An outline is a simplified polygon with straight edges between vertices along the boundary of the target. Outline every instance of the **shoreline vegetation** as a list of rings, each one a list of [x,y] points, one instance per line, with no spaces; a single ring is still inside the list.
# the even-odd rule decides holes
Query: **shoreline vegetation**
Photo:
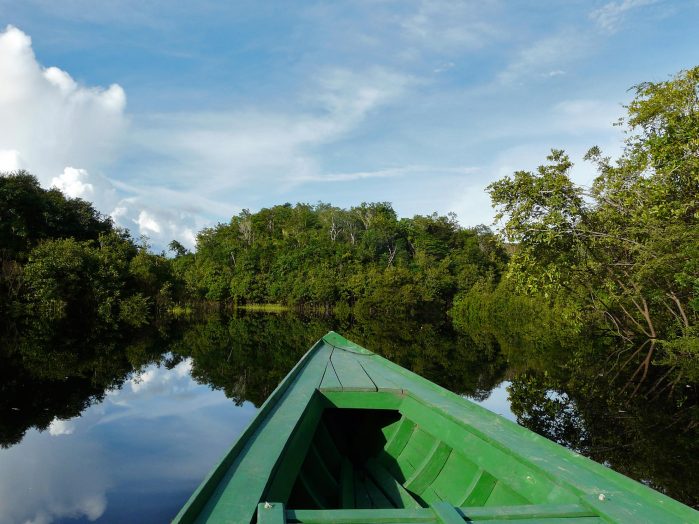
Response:
[[[501,228],[497,234],[484,226],[462,228],[453,214],[400,218],[388,202],[364,203],[346,209],[326,204],[282,204],[253,213],[246,209],[226,222],[199,232],[194,253],[175,240],[169,244],[170,255],[152,252],[146,238],[135,239],[84,200],[68,198],[56,189],[44,190],[33,175],[23,171],[0,175],[0,313],[10,324],[23,315],[46,319],[79,318],[87,325],[100,325],[110,329],[136,329],[163,315],[185,318],[199,311],[232,308],[250,312],[322,314],[368,321],[387,317],[450,318],[457,330],[491,341],[502,348],[525,348],[530,357],[545,358],[549,350],[564,348],[572,360],[582,353],[598,355],[603,373],[623,381],[623,395],[678,395],[678,402],[696,404],[696,384],[699,380],[699,100],[699,67],[662,82],[637,85],[624,122],[628,129],[622,155],[614,161],[592,146],[585,159],[593,163],[599,175],[588,189],[572,181],[573,164],[563,151],[555,149],[536,171],[519,171],[488,186]],[[699,426],[699,414],[691,424]]]

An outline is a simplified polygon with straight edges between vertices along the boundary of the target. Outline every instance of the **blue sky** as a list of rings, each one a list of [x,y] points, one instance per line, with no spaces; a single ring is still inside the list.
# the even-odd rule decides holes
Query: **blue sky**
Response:
[[[0,1],[0,169],[27,168],[47,187],[58,186],[70,195],[89,199],[118,223],[150,238],[157,249],[175,237],[191,246],[197,230],[227,219],[244,208],[255,210],[278,203],[323,201],[347,207],[365,201],[390,201],[401,216],[455,211],[464,226],[493,222],[485,186],[516,169],[534,169],[552,147],[567,149],[576,163],[574,178],[587,185],[595,174],[580,158],[594,144],[613,155],[619,153],[624,132],[613,125],[631,96],[628,88],[642,81],[660,81],[699,62],[699,1],[634,0],[549,2],[368,0],[321,2],[213,2],[46,0]]]

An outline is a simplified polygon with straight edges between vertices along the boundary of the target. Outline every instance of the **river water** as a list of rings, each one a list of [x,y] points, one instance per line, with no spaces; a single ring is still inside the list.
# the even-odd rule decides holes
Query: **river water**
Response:
[[[620,394],[616,384],[589,378],[592,363],[570,361],[547,353],[546,363],[489,339],[480,340],[452,331],[447,320],[430,322],[405,319],[363,321],[276,315],[251,314],[210,317],[158,326],[127,334],[115,334],[101,327],[61,323],[50,326],[30,325],[5,336],[0,349],[0,523],[99,522],[168,522],[246,426],[264,400],[313,342],[331,329],[489,409],[695,507],[699,501],[697,429],[691,425],[693,407],[686,399],[678,405],[677,396],[652,399]]]

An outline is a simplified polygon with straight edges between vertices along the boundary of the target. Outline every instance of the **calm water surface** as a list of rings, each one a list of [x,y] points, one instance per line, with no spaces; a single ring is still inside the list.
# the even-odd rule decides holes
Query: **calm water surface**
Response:
[[[494,341],[479,341],[453,333],[446,323],[423,323],[412,321],[345,323],[329,319],[306,319],[290,316],[251,315],[236,317],[219,317],[112,338],[105,331],[88,334],[71,325],[37,329],[9,336],[1,348],[0,455],[0,523],[99,522],[168,522],[255,414],[258,407],[312,343],[332,328],[499,414],[695,505],[697,496],[696,432],[677,427],[668,431],[680,437],[665,443],[675,448],[653,454],[657,440],[646,438],[642,429],[652,422],[661,434],[678,415],[666,412],[641,419],[633,405],[621,410],[611,399],[594,393],[585,399],[564,379],[552,380],[552,374],[512,361]],[[602,416],[611,431],[598,429],[593,421]],[[645,411],[656,408],[646,402]]]

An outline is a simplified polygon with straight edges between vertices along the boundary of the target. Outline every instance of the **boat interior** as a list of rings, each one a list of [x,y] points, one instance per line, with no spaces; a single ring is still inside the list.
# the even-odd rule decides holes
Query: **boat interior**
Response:
[[[516,506],[538,504],[574,504],[580,501],[575,494],[519,461],[514,457],[459,425],[434,419],[421,420],[419,409],[380,409],[330,408],[321,409],[315,424],[305,430],[306,436],[299,438],[305,453],[284,503],[288,510],[425,508],[442,502],[454,507],[477,507]]]

